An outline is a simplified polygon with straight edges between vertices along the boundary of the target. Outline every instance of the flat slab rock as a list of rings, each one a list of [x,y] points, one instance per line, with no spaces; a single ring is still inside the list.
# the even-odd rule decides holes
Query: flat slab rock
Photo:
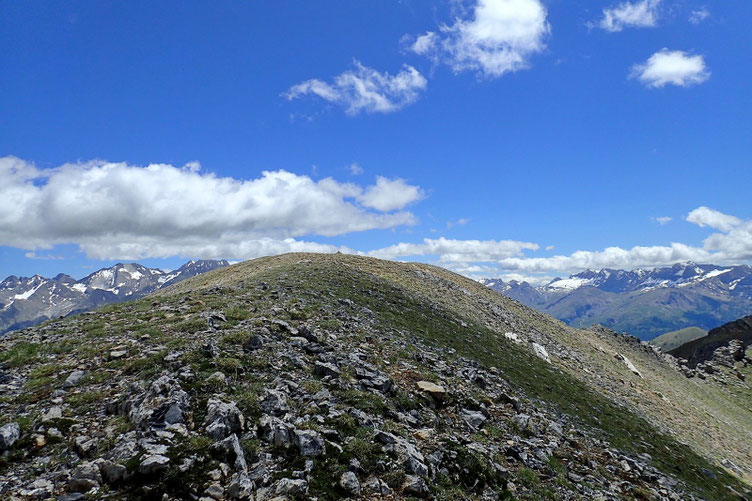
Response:
[[[415,384],[419,390],[429,394],[439,396],[437,395],[442,395],[446,394],[446,390],[441,386],[431,382],[427,381],[419,381]]]

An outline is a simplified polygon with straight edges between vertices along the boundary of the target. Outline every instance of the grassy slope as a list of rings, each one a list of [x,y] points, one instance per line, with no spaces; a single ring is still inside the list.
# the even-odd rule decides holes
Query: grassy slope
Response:
[[[276,273],[285,273],[299,280],[301,288],[315,294],[334,293],[371,308],[387,323],[408,330],[432,343],[456,349],[458,353],[502,370],[511,384],[577,418],[586,426],[598,429],[615,445],[634,452],[648,452],[660,468],[676,474],[711,498],[723,497],[727,475],[711,481],[702,471],[711,467],[707,461],[668,435],[678,436],[706,457],[718,460],[727,456],[750,471],[749,447],[752,442],[752,412],[727,394],[719,393],[702,382],[687,379],[642,350],[629,348],[620,339],[587,334],[569,328],[563,323],[529,309],[475,282],[442,269],[421,264],[401,264],[343,255],[316,255],[294,254],[250,261],[202,276],[167,290],[163,294],[187,292],[196,287],[237,284],[239,280],[261,280]],[[559,344],[574,350],[574,356],[555,361],[559,369],[547,365],[503,340],[502,334],[509,330],[525,333],[535,331],[548,335],[552,346]],[[445,315],[446,310],[467,323],[470,328],[466,336],[458,336],[456,325],[434,321]],[[617,351],[626,355],[646,378],[637,378],[612,356]],[[367,292],[370,288],[388,292],[389,302],[377,301]],[[640,416],[644,416],[669,434],[660,433]],[[621,403],[633,410],[627,411],[613,402]]]
[[[687,343],[703,337],[707,335],[707,331],[698,327],[689,327],[677,330],[666,333],[659,336],[650,341],[650,343],[661,348],[665,353]]]

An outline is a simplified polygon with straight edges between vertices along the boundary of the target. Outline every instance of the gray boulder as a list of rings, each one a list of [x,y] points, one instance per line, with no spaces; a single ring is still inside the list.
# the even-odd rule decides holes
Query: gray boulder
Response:
[[[189,396],[181,387],[178,381],[169,376],[164,375],[154,381],[144,393],[137,396],[125,404],[128,416],[132,422],[144,428],[163,428],[169,425],[187,422],[189,406]]]
[[[342,475],[339,482],[340,487],[349,494],[353,496],[358,496],[361,490],[360,483],[357,477],[354,472],[349,471],[345,471]]]
[[[85,371],[81,370],[76,370],[71,373],[66,379],[63,384],[63,388],[66,389],[76,386],[81,380],[85,375]]]
[[[233,433],[241,433],[245,428],[245,419],[242,413],[234,402],[226,403],[218,399],[213,398],[208,400],[207,409],[207,415],[204,422],[206,431],[208,435],[217,440],[223,439]]]
[[[292,441],[293,431],[292,427],[278,418],[266,415],[260,419],[258,428],[259,436],[264,440],[277,446],[286,447],[290,445]]]
[[[78,465],[72,474],[68,486],[69,490],[73,492],[79,492],[84,493],[94,488],[99,487],[102,480],[99,468],[94,462],[83,462]]]
[[[316,432],[312,430],[295,430],[294,435],[294,442],[303,456],[319,456],[325,454],[325,443],[322,437]]]
[[[13,422],[6,424],[0,428],[0,451],[8,449],[19,439],[21,435],[21,431],[18,423]]]
[[[282,416],[290,410],[286,394],[276,390],[270,390],[266,389],[264,396],[261,400],[260,405],[264,412],[276,416]]]
[[[231,463],[236,470],[245,472],[247,469],[247,465],[242,447],[241,446],[238,437],[234,433],[223,440],[212,445],[212,449],[219,454],[226,460]]]
[[[289,496],[304,495],[307,490],[308,484],[305,480],[284,478],[277,482],[275,490],[275,494]]]
[[[169,458],[165,456],[159,455],[149,455],[140,462],[139,469],[139,473],[144,475],[148,475],[156,473],[162,471],[166,469],[169,463]]]

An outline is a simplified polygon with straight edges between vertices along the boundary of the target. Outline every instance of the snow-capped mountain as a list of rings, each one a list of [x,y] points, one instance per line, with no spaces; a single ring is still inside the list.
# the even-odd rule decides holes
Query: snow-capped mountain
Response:
[[[526,282],[504,282],[499,279],[485,279],[484,284],[522,303],[552,315],[574,326],[582,327],[598,323],[648,339],[669,331],[695,326],[708,330],[752,312],[752,267],[746,265],[728,266],[688,263],[652,269],[621,270],[607,269],[596,271],[589,270],[563,278],[556,278],[544,286],[532,287]]]
[[[141,297],[156,290],[205,272],[229,265],[226,260],[191,260],[176,270],[169,272],[158,269],[151,269],[136,263],[120,264],[99,270],[78,281],[68,275],[60,274],[53,278],[45,278],[38,275],[31,277],[21,277],[11,276],[0,282],[0,333],[37,324],[45,320],[91,309],[107,304]]]

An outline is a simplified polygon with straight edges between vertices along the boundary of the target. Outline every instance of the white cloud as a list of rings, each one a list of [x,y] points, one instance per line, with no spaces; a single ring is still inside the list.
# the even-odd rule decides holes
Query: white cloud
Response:
[[[399,179],[378,178],[376,185],[364,187],[350,183],[341,183],[329,178],[317,182],[306,176],[283,171],[265,171],[258,178],[246,180],[223,177],[201,172],[197,163],[180,168],[164,164],[154,164],[144,167],[100,161],[63,165],[53,169],[39,170],[29,163],[14,157],[0,157],[0,244],[32,251],[66,243],[76,244],[90,257],[106,259],[132,259],[173,256],[247,258],[262,254],[301,250],[333,251],[341,248],[294,239],[309,235],[334,236],[357,231],[392,228],[417,223],[414,215],[401,209],[420,198],[422,190]]]
[[[661,217],[653,217],[652,220],[656,222],[660,225],[663,226],[667,224],[673,220],[673,218],[668,216],[665,216]]]
[[[692,11],[689,17],[689,20],[691,23],[696,25],[701,23],[705,20],[710,16],[710,11],[706,7],[702,7],[702,8]]]
[[[686,219],[687,221],[703,227],[707,226],[714,229],[720,230],[724,232],[728,232],[741,225],[742,221],[741,219],[704,206],[695,209],[689,213]]]
[[[417,186],[408,185],[404,180],[399,178],[391,180],[378,175],[376,184],[370,186],[361,194],[356,197],[359,202],[365,207],[373,208],[379,211],[386,212],[403,208],[410,204],[424,198],[424,192]]]
[[[351,174],[354,175],[358,175],[363,174],[364,170],[358,163],[354,162],[348,167]]]
[[[653,246],[649,247],[637,246],[630,249],[624,249],[617,247],[609,247],[602,251],[577,251],[567,256],[561,255],[543,258],[508,258],[500,260],[499,264],[503,269],[538,273],[558,271],[562,272],[577,271],[587,269],[594,269],[613,268],[626,269],[674,264],[678,262],[691,261],[707,262],[711,257],[711,253],[703,249],[689,246],[679,243],[673,243],[669,246]]]
[[[336,76],[332,84],[316,79],[307,80],[291,87],[284,95],[290,100],[311,94],[338,105],[344,107],[347,114],[354,115],[364,111],[385,113],[397,111],[417,100],[420,94],[426,87],[427,81],[420,72],[413,67],[405,64],[401,71],[393,76],[388,73],[382,73],[367,67],[355,60],[355,70],[346,71]]]
[[[442,238],[436,239],[424,239],[422,243],[401,243],[369,252],[368,255],[388,259],[396,259],[400,257],[419,256],[437,256],[442,263],[474,263],[495,261],[512,256],[520,255],[525,250],[538,250],[539,246],[534,243],[509,240],[496,241],[492,240],[481,241],[477,240],[459,240]]]
[[[615,6],[609,8],[603,9],[603,17],[596,25],[607,31],[614,32],[622,31],[626,27],[652,27],[657,24],[658,14],[658,9],[662,0],[643,0],[634,2],[623,2]]]
[[[648,87],[663,87],[668,84],[680,86],[690,86],[705,82],[710,76],[710,72],[707,68],[703,56],[697,55],[691,55],[682,51],[671,51],[665,48],[655,53],[644,63],[634,65],[630,76],[638,79]]]
[[[568,255],[559,255],[548,257],[527,257],[525,251],[538,251],[539,244],[509,240],[492,241],[437,239],[424,239],[422,243],[401,243],[366,253],[373,256],[388,259],[396,259],[420,256],[436,256],[437,264],[469,276],[494,277],[527,281],[534,284],[550,281],[551,273],[571,273],[589,269],[615,268],[620,269],[648,268],[690,261],[717,264],[734,264],[752,260],[752,220],[745,220],[705,207],[698,207],[687,216],[687,222],[719,230],[705,239],[701,247],[676,242],[665,246],[637,246],[627,249],[612,247],[597,251],[578,250]]]
[[[440,27],[440,35],[430,31],[417,37],[410,46],[410,50],[418,54],[446,62],[455,72],[474,71],[485,77],[499,77],[508,72],[512,72],[527,68],[531,56],[545,50],[545,40],[550,31],[550,27],[546,20],[547,12],[540,0],[477,0],[473,9],[472,19],[457,19],[453,25]]]
[[[548,284],[556,277],[552,275],[525,275],[517,273],[503,273],[497,276],[505,282],[515,281],[520,282],[526,282],[534,287]]]

